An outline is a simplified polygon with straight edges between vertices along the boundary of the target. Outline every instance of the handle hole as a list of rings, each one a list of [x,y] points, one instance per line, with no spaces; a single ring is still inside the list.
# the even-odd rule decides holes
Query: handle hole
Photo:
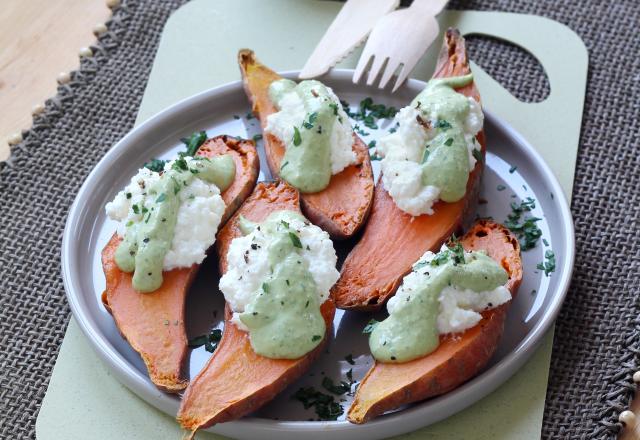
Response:
[[[469,57],[520,101],[531,103],[544,101],[550,95],[550,86],[548,78],[538,59],[521,47],[507,41],[479,34],[465,35]]]

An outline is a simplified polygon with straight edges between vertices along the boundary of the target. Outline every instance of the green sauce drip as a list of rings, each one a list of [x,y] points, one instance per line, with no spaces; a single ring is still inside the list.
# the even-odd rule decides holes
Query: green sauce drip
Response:
[[[397,304],[392,313],[383,321],[378,324],[370,335],[369,344],[373,357],[382,362],[407,362],[424,356],[434,351],[439,346],[439,334],[437,326],[437,319],[439,311],[439,296],[443,289],[449,285],[478,292],[492,290],[506,283],[508,279],[507,273],[499,264],[482,252],[472,252],[466,256],[465,263],[457,265],[451,256],[444,262],[437,266],[421,263],[414,264],[414,270],[421,273],[428,272],[422,284],[406,298]]]
[[[272,102],[279,108],[284,95],[291,92],[297,93],[303,102],[306,113],[305,119],[301,126],[296,127],[296,132],[292,139],[282,139],[286,146],[286,151],[282,159],[280,167],[280,177],[304,193],[312,193],[321,191],[327,187],[332,176],[331,163],[331,152],[330,137],[336,120],[339,116],[340,104],[335,102],[324,85],[318,81],[312,80],[303,81],[298,84],[288,79],[282,79],[272,83],[269,88],[269,95]]]
[[[297,234],[295,230],[287,226],[293,218],[307,221],[302,215],[289,211],[278,211],[271,214],[260,226],[260,230],[272,238],[267,250],[269,263],[272,269],[270,276],[263,282],[263,289],[240,315],[240,319],[249,329],[251,346],[257,354],[274,359],[296,359],[313,350],[323,339],[326,331],[325,322],[321,313],[316,284],[313,279],[306,261],[300,254],[302,249],[296,245],[296,241],[290,234]]]
[[[467,145],[464,135],[464,124],[470,105],[467,97],[455,91],[454,88],[462,87],[472,82],[474,76],[470,74],[465,76],[435,79],[430,80],[424,90],[410,103],[420,111],[425,121],[429,121],[434,113],[438,117],[438,131],[435,137],[426,145],[422,167],[422,183],[426,186],[435,186],[441,189],[439,198],[446,202],[454,202],[460,200],[465,195],[469,171],[469,161]]]
[[[175,162],[173,168],[162,173],[159,181],[146,188],[147,193],[146,200],[136,207],[142,212],[142,220],[128,226],[124,237],[115,253],[115,262],[121,270],[128,273],[133,272],[133,288],[140,292],[152,292],[162,285],[163,278],[162,273],[164,257],[170,249],[174,234],[180,202],[178,193],[194,179],[198,178],[215,184],[222,192],[230,186],[235,176],[235,165],[233,159],[229,154],[212,158],[198,158],[190,163],[181,158]]]

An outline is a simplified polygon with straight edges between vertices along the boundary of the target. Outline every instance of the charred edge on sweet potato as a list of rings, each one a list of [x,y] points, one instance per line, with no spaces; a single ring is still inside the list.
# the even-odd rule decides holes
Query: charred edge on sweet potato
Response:
[[[363,423],[383,413],[408,404],[446,393],[475,376],[487,363],[495,351],[503,331],[507,311],[512,301],[497,308],[483,312],[483,319],[477,325],[461,334],[441,336],[441,344],[434,352],[422,358],[399,364],[375,362],[361,383],[347,417],[350,422],[358,424]],[[522,265],[518,240],[510,231],[503,226],[490,221],[478,221],[460,241],[467,251],[484,250],[506,270],[509,275],[507,286],[514,298],[522,279]]]
[[[188,383],[186,377],[185,362],[188,349],[184,318],[184,308],[187,292],[198,269],[197,265],[187,268],[175,269],[163,273],[163,284],[158,290],[143,295],[132,288],[132,274],[123,272],[116,266],[114,254],[121,240],[115,233],[102,252],[103,269],[106,279],[106,289],[102,296],[103,303],[112,316],[120,333],[143,359],[153,383],[163,391],[175,393],[185,389]],[[236,166],[236,176],[231,186],[221,194],[227,206],[221,226],[252,191],[258,177],[259,163],[257,152],[253,142],[241,140],[226,136],[219,136],[208,140],[198,149],[198,154],[207,157],[231,153]]]
[[[332,177],[328,187],[317,193],[301,194],[302,211],[312,222],[328,232],[333,239],[341,240],[353,236],[362,226],[368,217],[372,202],[374,188],[373,175],[368,148],[354,132],[353,150],[356,155],[356,163],[346,168]],[[243,48],[238,55],[238,60],[246,93],[252,104],[253,111],[259,119],[264,130],[268,116],[277,110],[269,98],[268,93],[269,85],[274,81],[281,79],[279,75],[258,61],[252,51]],[[269,133],[265,133],[264,142],[268,166],[273,176],[278,176],[282,158],[285,152],[285,147],[279,139]]]
[[[227,305],[225,312],[225,326],[222,339],[213,355],[204,368],[191,383],[185,392],[177,418],[181,425],[193,434],[198,430],[220,423],[237,419],[256,410],[268,402],[290,384],[302,375],[322,352],[327,340],[326,334],[322,343],[312,351],[297,360],[272,359],[257,355],[251,347],[248,333],[228,322],[233,314]],[[271,212],[284,209],[300,211],[299,194],[295,189],[283,182],[259,183],[254,192],[225,226],[218,235],[217,248],[221,274],[227,270],[226,257],[231,240],[241,234],[238,225],[239,215],[255,222],[263,221]],[[329,299],[322,304],[321,309],[328,331],[331,327],[335,310],[333,302]]]
[[[384,188],[380,179],[376,185],[372,209],[361,239],[346,258],[341,270],[341,277],[331,291],[338,308],[362,311],[375,311],[381,309],[389,298],[394,294],[402,279],[411,269],[411,265],[428,250],[435,251],[454,233],[459,234],[472,222],[476,209],[484,160],[478,162],[469,176],[465,198],[453,203],[437,202],[434,206],[434,214],[414,217],[400,210]],[[433,78],[464,75],[470,73],[464,40],[457,31],[451,29],[446,32],[444,43]],[[465,95],[481,100],[473,83],[456,90]],[[480,131],[477,136],[483,159],[486,151],[484,132]]]

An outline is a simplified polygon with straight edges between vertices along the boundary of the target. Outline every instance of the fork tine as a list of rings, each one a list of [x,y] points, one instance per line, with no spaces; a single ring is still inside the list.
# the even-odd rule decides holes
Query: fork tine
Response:
[[[369,71],[366,83],[369,86],[373,85],[373,84],[378,77],[381,72],[385,67],[389,58],[387,57],[375,56],[373,62]]]
[[[355,84],[359,83],[364,73],[369,65],[373,55],[365,49],[365,50],[361,56],[355,69],[354,74],[351,81]]]
[[[384,72],[378,86],[380,89],[384,89],[398,68],[402,64],[390,58],[387,64]]]
[[[417,63],[418,59],[419,58],[415,58],[408,63],[403,65],[402,70],[398,74],[396,81],[392,90],[392,94],[400,87],[407,78],[414,68]]]

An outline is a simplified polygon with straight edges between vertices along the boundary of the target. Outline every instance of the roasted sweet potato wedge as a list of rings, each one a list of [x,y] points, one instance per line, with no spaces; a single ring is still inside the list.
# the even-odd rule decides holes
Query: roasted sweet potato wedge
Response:
[[[194,433],[198,430],[219,423],[237,419],[254,411],[272,399],[287,386],[301,376],[324,349],[327,338],[311,352],[298,359],[292,360],[267,358],[256,354],[251,347],[248,333],[239,329],[228,320],[233,316],[228,306],[225,312],[225,326],[222,339],[213,355],[204,368],[191,383],[185,392],[177,418],[181,425]],[[220,272],[225,274],[227,267],[226,255],[231,241],[241,234],[236,222],[240,215],[254,222],[261,222],[272,212],[284,209],[299,211],[299,196],[297,190],[282,181],[274,183],[259,183],[254,192],[219,233],[216,245],[219,258]],[[328,299],[320,308],[327,326],[327,330],[331,328],[335,310],[332,300]]]
[[[354,132],[353,147],[358,162],[332,177],[328,187],[320,192],[301,194],[302,210],[308,219],[329,233],[332,239],[342,240],[351,237],[365,222],[370,210],[374,188],[373,175],[368,148]],[[268,91],[270,84],[274,81],[281,79],[279,75],[259,62],[252,51],[244,49],[239,52],[238,59],[246,93],[252,103],[253,111],[259,119],[264,130],[268,116],[277,110],[269,98]],[[265,151],[269,168],[274,177],[278,176],[281,160],[285,151],[283,143],[276,137],[267,133],[264,138]]]
[[[361,239],[346,258],[341,270],[341,276],[331,292],[338,308],[373,311],[381,308],[398,287],[403,276],[409,272],[413,263],[427,250],[437,251],[444,241],[470,224],[474,216],[484,164],[483,160],[477,162],[468,179],[465,197],[454,203],[436,202],[433,214],[414,217],[399,209],[383,186],[381,178],[376,185],[372,209]],[[446,34],[434,74],[434,78],[467,75],[470,71],[464,40],[456,30],[449,29]],[[479,101],[479,93],[472,83],[456,91]],[[477,136],[483,158],[486,150],[484,132],[480,131]]]
[[[112,315],[121,334],[141,356],[145,363],[152,381],[159,388],[168,392],[177,392],[184,389],[188,383],[183,370],[185,357],[188,349],[184,320],[184,305],[188,289],[198,269],[197,265],[187,268],[170,270],[163,273],[163,285],[157,290],[150,293],[138,293],[132,287],[132,274],[123,272],[116,265],[114,255],[121,240],[115,233],[102,252],[102,262],[106,280],[106,289],[102,296],[102,301],[107,309]],[[253,142],[238,140],[224,135],[207,140],[200,148],[197,154],[209,157],[218,155],[229,154],[233,156],[236,167],[236,176],[232,185],[223,192],[222,196],[227,206],[221,225],[230,217],[251,192],[257,180],[260,162]]]
[[[483,312],[483,319],[475,326],[461,334],[442,336],[439,347],[429,355],[406,363],[387,363],[375,362],[359,386],[353,403],[348,413],[348,420],[359,425],[385,412],[404,405],[448,392],[474,376],[484,367],[495,351],[503,331],[506,314],[511,301],[497,308]],[[496,223],[488,221],[478,221],[460,241],[467,251],[484,250],[504,267],[509,275],[507,286],[514,298],[522,279],[522,266],[518,240],[508,229]]]

